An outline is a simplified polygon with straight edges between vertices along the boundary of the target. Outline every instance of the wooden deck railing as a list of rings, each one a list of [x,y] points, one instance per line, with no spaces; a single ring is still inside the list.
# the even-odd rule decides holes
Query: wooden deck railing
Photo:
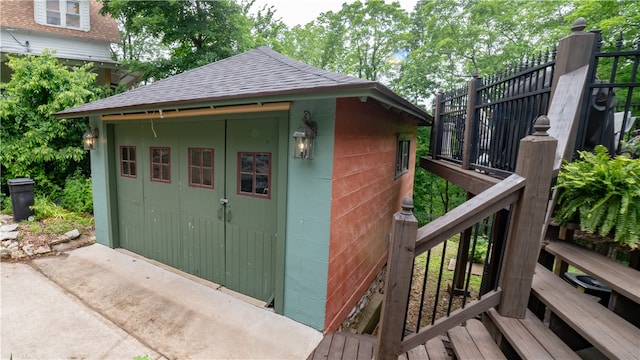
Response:
[[[522,139],[515,173],[434,221],[418,229],[416,219],[412,213],[413,204],[409,197],[403,201],[402,210],[394,215],[388,263],[386,288],[375,359],[396,359],[401,354],[494,307],[504,316],[524,318],[532,279],[540,244],[540,237],[548,200],[557,141],[548,135],[549,124],[547,116],[541,116],[536,122],[534,134]],[[502,266],[498,285],[474,301],[405,337],[406,310],[410,293],[415,258],[504,208],[510,209],[510,223],[508,227],[506,247],[499,262]]]

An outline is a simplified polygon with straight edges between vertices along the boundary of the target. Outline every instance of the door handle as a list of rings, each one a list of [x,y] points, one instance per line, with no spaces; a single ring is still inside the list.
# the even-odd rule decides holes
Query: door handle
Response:
[[[224,208],[223,206],[219,206],[217,213],[217,216],[219,220],[222,220],[223,218],[224,212]]]
[[[232,213],[230,209],[227,209],[226,211],[226,215],[225,217],[227,222],[230,222],[232,218]]]

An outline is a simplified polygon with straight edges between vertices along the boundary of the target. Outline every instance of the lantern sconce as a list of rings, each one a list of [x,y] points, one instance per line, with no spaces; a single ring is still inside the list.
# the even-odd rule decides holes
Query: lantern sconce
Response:
[[[293,132],[294,148],[293,152],[294,159],[298,159],[309,160],[313,159],[313,151],[314,143],[317,133],[317,123],[311,120],[311,115],[309,111],[305,109],[303,116],[301,125]]]
[[[83,141],[84,149],[87,150],[95,150],[96,146],[96,143],[99,136],[99,132],[97,128],[92,129],[90,126],[87,130],[83,135]]]

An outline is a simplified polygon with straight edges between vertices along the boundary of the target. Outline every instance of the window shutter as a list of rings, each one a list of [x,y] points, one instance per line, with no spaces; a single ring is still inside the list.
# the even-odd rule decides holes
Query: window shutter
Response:
[[[46,0],[34,0],[34,18],[36,23],[38,24],[47,25],[46,22]]]
[[[84,0],[80,2],[80,29],[84,31],[90,31],[90,5],[89,0]]]

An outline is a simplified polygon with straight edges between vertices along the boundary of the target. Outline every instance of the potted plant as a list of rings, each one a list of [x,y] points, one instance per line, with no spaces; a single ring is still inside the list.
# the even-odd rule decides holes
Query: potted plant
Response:
[[[637,249],[639,245],[640,229],[640,159],[633,159],[627,155],[622,155],[611,158],[606,148],[598,145],[593,153],[583,151],[579,152],[579,160],[564,164],[558,176],[556,188],[561,190],[557,205],[557,209],[554,219],[561,225],[578,220],[579,226],[582,231],[610,238],[614,243],[633,250]]]

